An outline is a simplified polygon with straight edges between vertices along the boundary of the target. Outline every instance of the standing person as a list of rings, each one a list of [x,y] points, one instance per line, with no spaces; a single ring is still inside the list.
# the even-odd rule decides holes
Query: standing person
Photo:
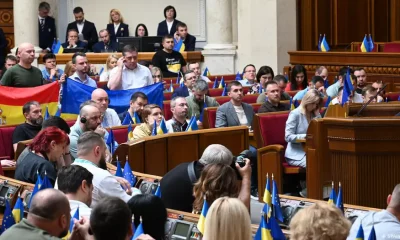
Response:
[[[141,23],[137,25],[135,32],[135,37],[141,37],[148,36],[148,31],[146,25],[145,25],[142,23]]]
[[[121,13],[118,9],[111,9],[110,13],[109,24],[107,24],[107,29],[110,35],[110,39],[112,42],[116,42],[117,38],[120,37],[128,37],[129,35],[129,25],[124,23],[124,19]]]
[[[52,50],[52,46],[54,41],[57,37],[56,27],[55,23],[55,19],[49,15],[51,9],[49,3],[45,2],[41,2],[39,5],[38,9],[39,39],[39,47],[43,49],[43,53],[51,52]]]
[[[159,36],[163,37],[166,35],[174,35],[176,28],[177,25],[180,21],[176,19],[177,13],[176,14],[176,10],[173,6],[169,5],[164,10],[164,14],[165,20],[159,23],[157,30],[157,36]]]
[[[97,88],[97,85],[95,81],[91,78],[90,78],[88,74],[89,70],[89,66],[87,58],[85,53],[78,53],[80,52],[73,54],[72,61],[73,65],[76,70],[74,74],[72,76],[68,77],[73,80],[92,87]]]
[[[153,66],[159,67],[163,71],[163,76],[167,78],[172,77],[177,77],[179,72],[186,72],[186,62],[181,53],[173,50],[174,44],[174,38],[170,35],[165,35],[162,41],[163,49],[155,53],[152,60]]]
[[[68,36],[68,34],[69,30],[74,29],[78,31],[78,35],[79,39],[80,40],[88,44],[88,49],[92,49],[92,47],[98,40],[97,30],[96,29],[95,24],[85,19],[83,9],[80,7],[75,7],[73,11],[74,16],[75,18],[75,22],[72,22],[68,24],[66,32],[67,32],[66,36]],[[66,38],[66,43],[68,40],[68,38]]]

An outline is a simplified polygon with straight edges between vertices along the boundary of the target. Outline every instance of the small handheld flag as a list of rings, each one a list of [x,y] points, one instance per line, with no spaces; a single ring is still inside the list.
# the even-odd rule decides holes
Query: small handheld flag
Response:
[[[158,126],[157,131],[157,135],[165,134],[168,133],[168,130],[166,126],[165,119],[163,118],[160,123],[160,126]]]
[[[4,212],[2,224],[0,232],[2,233],[15,224],[15,220],[12,213],[11,207],[8,201],[9,200],[5,200],[5,210]]]
[[[157,124],[155,119],[154,122],[154,123],[152,131],[152,136],[156,136],[157,134]]]
[[[209,208],[209,206],[206,199],[206,197],[204,194],[204,198],[202,210],[197,226],[198,230],[204,235],[206,215],[207,215]]]
[[[171,79],[170,85],[169,92],[173,93],[174,92],[173,83],[172,85],[172,81]],[[179,84],[179,83],[180,82],[176,83]]]
[[[364,240],[364,231],[362,225],[361,223],[357,233],[356,238],[356,240]]]
[[[133,124],[129,123],[128,128],[127,141],[129,141],[133,139],[133,130],[132,125]]]
[[[127,160],[124,167],[123,173],[123,177],[130,183],[132,187],[134,187],[136,183],[136,176],[134,175],[133,174],[129,164],[129,161]]]
[[[129,112],[127,112],[124,119],[121,124],[123,125],[127,125],[133,123],[133,121],[132,117],[131,117]]]
[[[71,234],[74,226],[74,219],[79,220],[80,216],[79,211],[79,207],[78,207],[75,212],[73,216],[71,217],[70,222],[70,226],[69,231]]]
[[[325,33],[321,42],[321,51],[324,52],[328,52],[330,49],[329,45],[326,39],[326,36]]]
[[[37,176],[38,174],[37,178],[34,188],[32,192],[31,197],[29,201],[28,208],[30,208],[32,200],[34,196],[39,190],[41,186],[42,182],[42,181],[38,172],[37,171]]]
[[[238,71],[236,75],[235,80],[242,80],[242,78],[240,72]]]
[[[136,124],[140,124],[141,122],[140,118],[137,112],[134,112],[133,117],[133,123]]]
[[[223,91],[221,96],[227,96],[227,90],[226,85],[223,89]]]
[[[220,83],[219,82],[219,87],[217,88],[224,88],[226,84],[225,83],[224,79],[222,76]]]
[[[44,118],[44,120],[47,120],[50,116],[48,109],[48,106],[46,106],[46,110]]]
[[[218,82],[218,80],[216,76],[215,78],[213,86],[213,89],[215,89],[219,87]]]
[[[145,234],[143,227],[142,219],[140,219],[140,223],[135,232],[133,238],[132,236],[132,240],[136,240],[140,235]]]
[[[191,120],[190,120],[187,128],[186,131],[191,131],[198,130],[198,128],[197,121],[195,116],[192,116]]]
[[[374,227],[373,225],[370,233],[370,234],[368,238],[368,240],[376,240],[377,239]]]
[[[48,177],[47,178],[47,173],[45,170],[45,175],[43,179],[42,183],[39,189],[40,190],[46,189],[49,188],[53,188],[53,187]]]
[[[12,211],[13,216],[16,223],[18,223],[23,219],[24,213],[24,206],[21,197],[19,196],[17,201]]]
[[[280,200],[279,198],[277,184],[272,175],[272,204],[273,210],[272,214],[275,218],[281,222],[283,222],[283,217],[281,208],[280,204]]]
[[[290,109],[291,111],[295,109],[294,102],[293,104],[293,99],[294,98],[290,97],[290,102],[289,103]]]

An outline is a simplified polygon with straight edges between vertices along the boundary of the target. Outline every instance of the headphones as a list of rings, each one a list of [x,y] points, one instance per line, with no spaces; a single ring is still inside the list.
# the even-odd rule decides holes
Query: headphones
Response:
[[[81,117],[80,120],[81,123],[85,124],[87,121],[86,117]]]

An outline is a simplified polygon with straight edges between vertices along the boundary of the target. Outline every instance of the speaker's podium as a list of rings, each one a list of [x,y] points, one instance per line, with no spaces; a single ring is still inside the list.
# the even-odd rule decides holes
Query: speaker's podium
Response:
[[[308,129],[305,148],[307,156],[307,185],[308,197],[314,199],[322,199],[324,194],[323,187],[331,185],[331,181],[337,183],[341,181],[345,203],[378,208],[386,208],[386,197],[400,181],[400,117],[393,117],[395,111],[400,112],[400,104],[374,104],[365,108],[365,117],[340,117],[336,118],[331,117],[313,120]],[[347,116],[353,116],[362,105],[349,105],[344,112]]]

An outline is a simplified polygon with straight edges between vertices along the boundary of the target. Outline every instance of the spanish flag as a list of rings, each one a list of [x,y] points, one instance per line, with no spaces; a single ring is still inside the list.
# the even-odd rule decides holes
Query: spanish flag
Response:
[[[3,121],[5,121],[7,125],[12,124],[19,124],[24,123],[25,119],[22,112],[22,108],[24,104],[30,101],[36,101],[40,103],[42,107],[42,112],[44,113],[47,107],[50,114],[53,115],[57,112],[58,108],[59,92],[60,88],[58,82],[54,82],[52,83],[37,87],[29,88],[16,88],[12,87],[0,86],[0,115]]]

